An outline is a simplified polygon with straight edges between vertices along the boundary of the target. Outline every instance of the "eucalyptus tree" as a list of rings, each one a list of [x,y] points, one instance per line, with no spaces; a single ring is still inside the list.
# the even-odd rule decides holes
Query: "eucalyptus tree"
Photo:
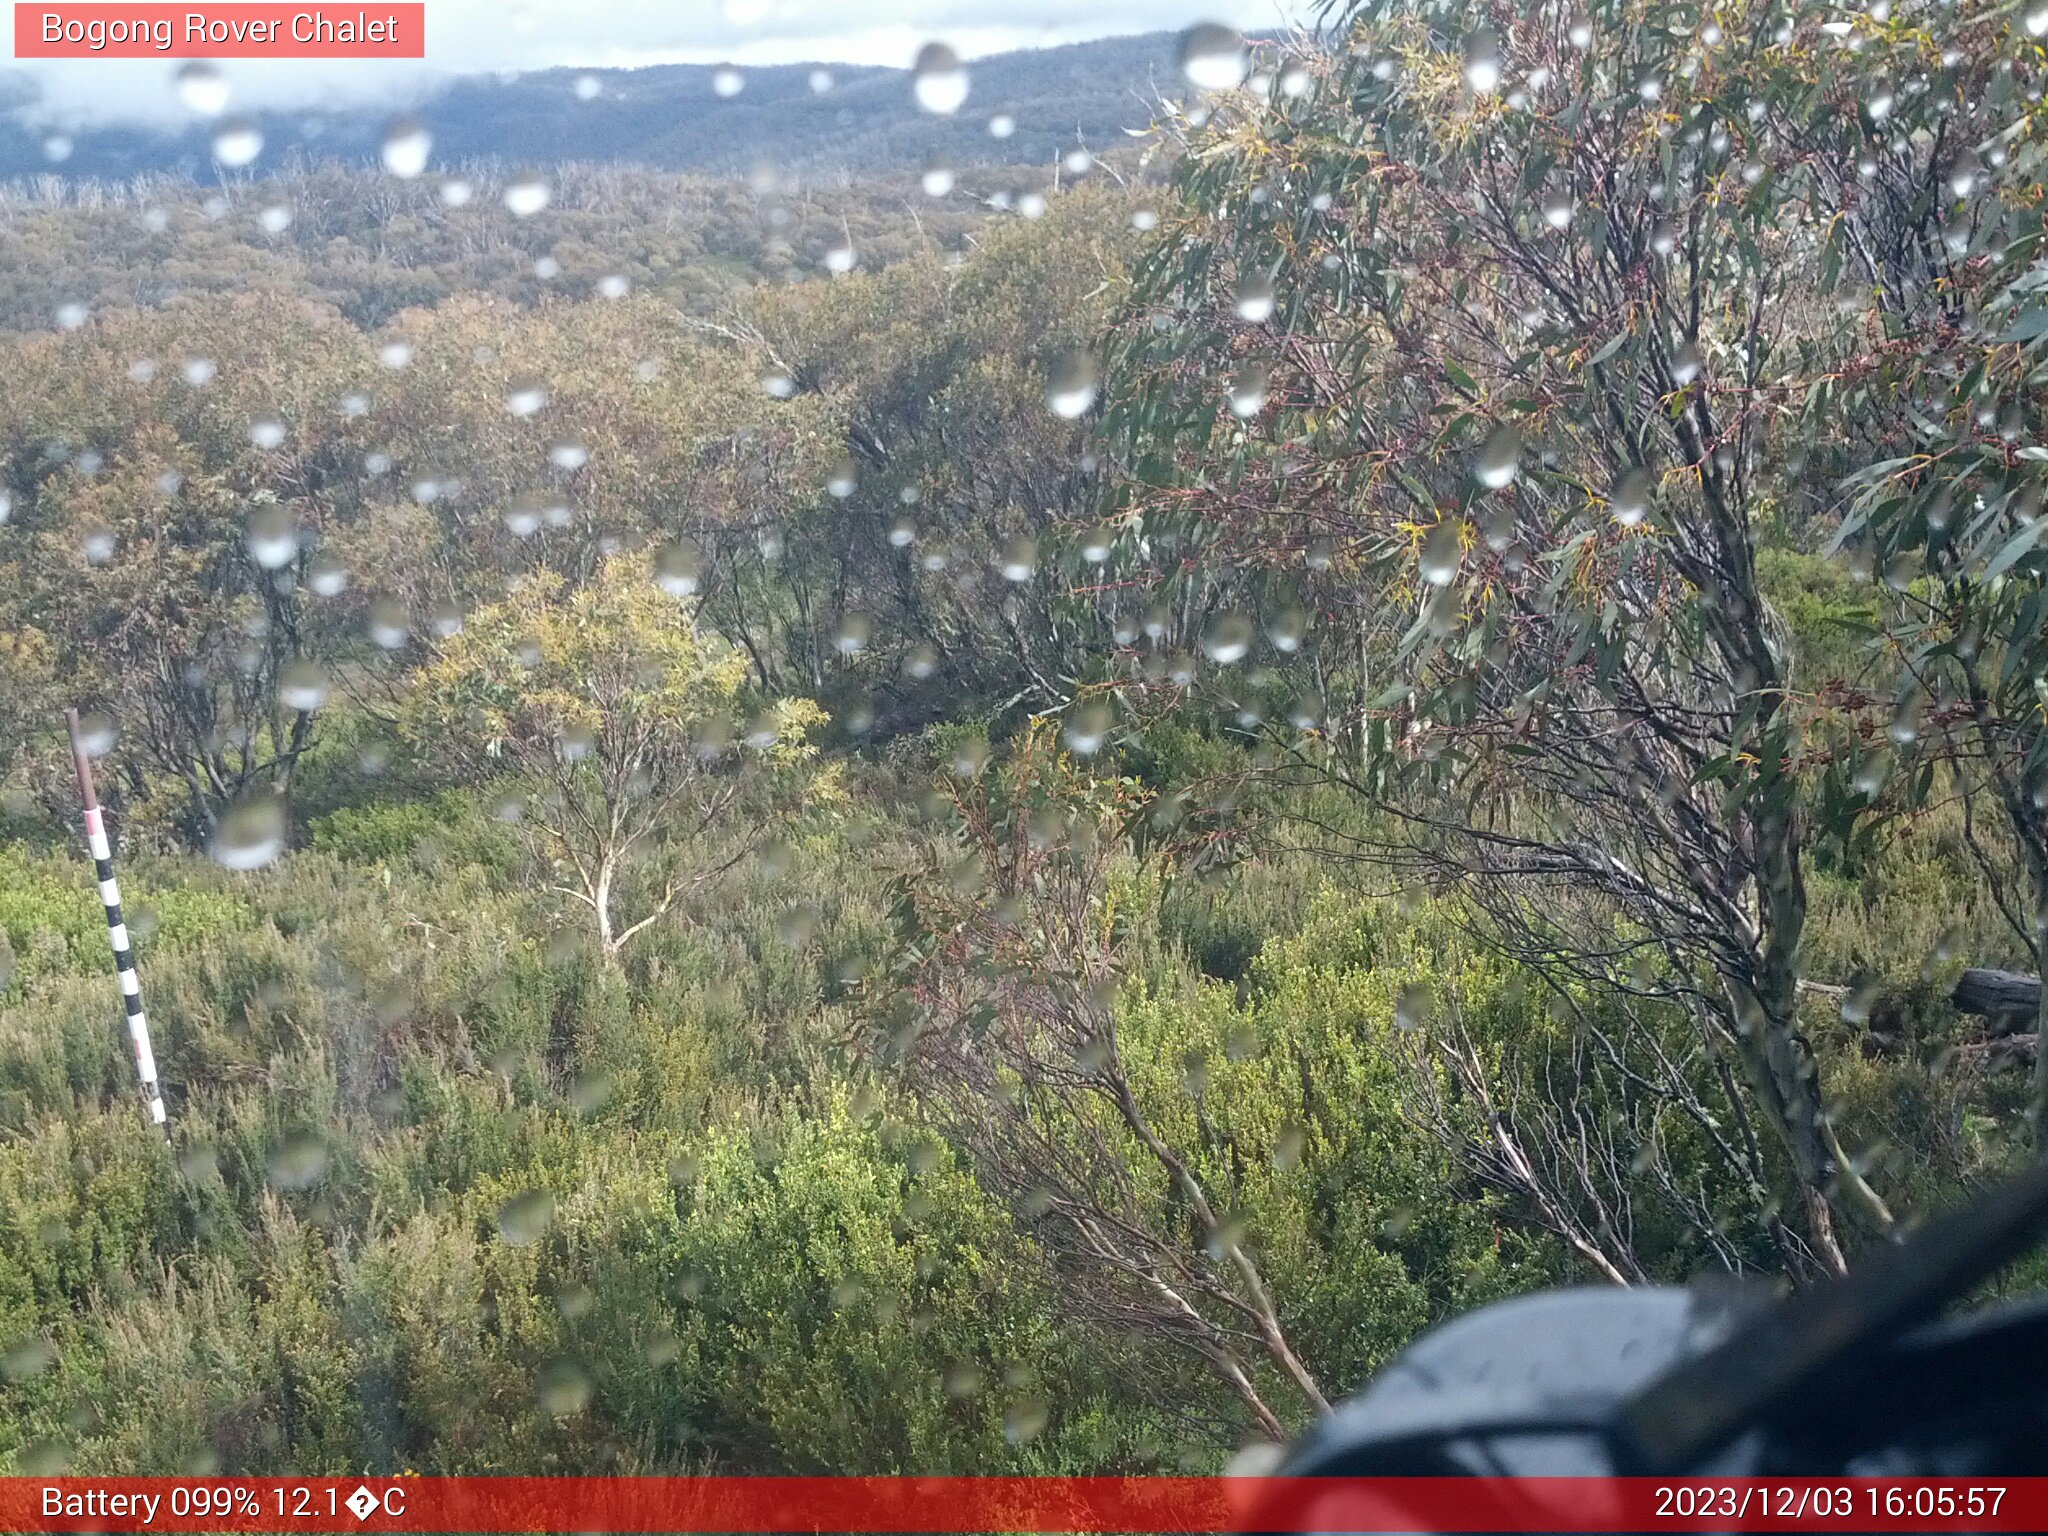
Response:
[[[1836,540],[1845,556],[1879,579],[1887,603],[1882,646],[1898,677],[1883,731],[1870,730],[1842,763],[1843,798],[1888,796],[1915,808],[1951,791],[1990,808],[1991,835],[1966,822],[1968,842],[2014,934],[2048,974],[2048,643],[2048,551],[2044,551],[2043,341],[2048,338],[2048,259],[2042,251],[2040,100],[2048,75],[2048,7],[2018,10],[1971,7],[1929,11],[1921,28],[1876,36],[1864,113],[1869,137],[1857,163],[1865,204],[1852,250],[1869,286],[1859,298],[1872,343],[1853,369],[1815,394],[1811,413],[1820,425],[1860,430],[1864,462],[1841,466],[1856,501]],[[2043,1012],[2035,1003],[2032,1115],[2035,1150],[2048,1147],[2048,1054],[2039,1050]]]
[[[1294,774],[1355,793],[1370,828],[1325,829],[1347,852],[1465,895],[1489,933],[1560,988],[1688,1018],[1723,1066],[1720,1111],[1738,1139],[1764,1146],[1748,1218],[1782,1245],[1842,1264],[1837,1207],[1880,1230],[1892,1216],[1844,1147],[1801,1016],[1799,956],[1815,822],[1844,837],[1871,807],[1828,786],[1863,717],[1822,680],[1803,678],[1757,572],[1764,542],[1839,511],[1838,458],[1883,428],[1883,401],[1858,402],[1855,427],[1815,455],[1815,395],[1841,397],[1872,346],[1863,310],[1836,290],[1883,283],[1878,246],[1899,237],[1894,203],[1868,195],[1873,129],[1911,92],[1968,94],[1963,73],[1989,74],[2006,30],[1951,21],[1966,53],[1950,60],[1904,11],[1836,15],[1770,0],[1715,9],[1651,0],[1506,12],[1442,0],[1362,0],[1332,15],[1328,47],[1301,45],[1266,67],[1217,47],[1188,62],[1205,94],[1182,110],[1178,198],[1138,271],[1133,317],[1114,339],[1107,430],[1122,459],[1122,551],[1150,606],[1115,616],[1138,681],[1171,692],[1199,676],[1247,724],[1265,723]],[[1882,176],[1911,185],[1956,153],[1930,107],[1927,128],[1882,139]],[[1805,1232],[1787,1231],[1775,1182],[1790,1177]]]
[[[326,541],[360,510],[359,425],[334,407],[363,358],[359,335],[334,313],[312,303],[241,300],[198,301],[178,309],[74,317],[76,326],[19,343],[15,381],[0,406],[0,626],[40,653],[50,681],[23,731],[59,756],[49,705],[56,698],[106,714],[112,729],[104,778],[123,824],[210,838],[227,807],[250,794],[288,788],[348,642],[327,600],[339,588]]]
[[[519,826],[550,889],[587,913],[606,961],[616,962],[630,943],[761,845],[773,825],[832,795],[832,776],[820,773],[806,733],[824,719],[816,704],[795,698],[749,704],[744,656],[696,628],[691,600],[657,584],[654,559],[624,553],[602,561],[587,581],[572,589],[558,572],[533,572],[445,640],[414,678],[400,718],[404,731],[424,757],[472,785],[502,792],[501,813]]]
[[[1274,942],[1253,995],[1198,981],[1157,946],[1161,894],[1182,882],[1214,826],[1166,815],[1165,798],[1066,749],[1049,721],[1023,729],[998,761],[984,761],[986,743],[955,739],[931,837],[901,883],[897,914],[904,938],[869,1015],[879,1061],[916,1111],[1032,1235],[1069,1317],[1128,1347],[1132,1391],[1232,1435],[1284,1436],[1325,1410],[1337,1389],[1367,1374],[1420,1325],[1495,1285],[1518,1286],[1550,1272],[1550,1247],[1503,1232],[1497,1202],[1445,1160],[1433,1139],[1405,1131],[1393,1023],[1379,1003],[1399,991],[1406,942],[1348,914],[1319,933]],[[1462,987],[1492,1027],[1527,1008],[1499,984],[1502,967],[1450,956],[1436,973]],[[1464,1128],[1474,1118],[1463,1106],[1445,1110],[1444,1126]],[[1370,965],[1350,946],[1363,942],[1382,962]]]
[[[773,670],[778,656],[805,688],[863,693],[885,726],[917,725],[958,710],[1026,700],[1039,709],[1065,701],[1090,658],[1092,602],[1072,592],[1086,563],[1068,557],[1066,535],[1089,519],[1099,491],[1078,422],[1046,408],[1045,369],[1105,325],[1126,282],[1127,200],[1115,187],[1067,191],[1039,217],[991,229],[959,255],[928,254],[883,271],[757,295],[740,316],[716,326],[759,358],[764,387],[844,422],[844,460],[820,473],[814,498],[758,541],[752,528],[725,542],[734,579],[715,607],[747,621],[748,647]]]

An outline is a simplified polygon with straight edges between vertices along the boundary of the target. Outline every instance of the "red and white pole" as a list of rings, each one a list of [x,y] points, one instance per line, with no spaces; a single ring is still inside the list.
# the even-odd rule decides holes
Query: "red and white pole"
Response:
[[[106,919],[143,1097],[153,1124],[163,1128],[169,1142],[166,1109],[161,1095],[146,1017],[139,994],[139,982],[112,864],[111,849],[94,786],[90,756],[85,746],[77,709],[67,709],[66,715],[89,849],[93,860]]]

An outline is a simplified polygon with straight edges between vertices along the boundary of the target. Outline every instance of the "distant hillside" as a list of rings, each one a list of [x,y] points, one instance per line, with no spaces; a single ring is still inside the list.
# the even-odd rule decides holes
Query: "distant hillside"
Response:
[[[1173,89],[1174,37],[1159,33],[991,56],[971,63],[972,87],[966,105],[953,117],[936,117],[916,109],[907,71],[812,64],[749,69],[739,94],[721,98],[709,66],[662,66],[633,70],[558,70],[512,78],[463,78],[421,105],[417,113],[434,131],[436,164],[454,165],[477,161],[545,167],[567,161],[633,164],[735,175],[763,162],[815,176],[842,170],[855,177],[940,159],[956,165],[1043,164],[1079,140],[1099,151],[1127,143],[1125,128],[1145,126],[1152,91]],[[209,180],[216,174],[204,124],[174,134],[127,127],[92,128],[72,136],[67,156],[54,162],[41,130],[29,130],[12,113],[0,122],[0,181],[54,172],[69,177],[117,178],[170,170]],[[291,159],[362,163],[376,158],[383,115],[264,113],[254,118],[265,137],[258,172]],[[27,76],[0,76],[0,101],[30,99]],[[988,132],[992,114],[1012,116],[1015,132],[1001,139]],[[576,87],[585,75],[600,82],[597,96],[583,100]],[[828,91],[812,89],[816,68],[833,77]]]

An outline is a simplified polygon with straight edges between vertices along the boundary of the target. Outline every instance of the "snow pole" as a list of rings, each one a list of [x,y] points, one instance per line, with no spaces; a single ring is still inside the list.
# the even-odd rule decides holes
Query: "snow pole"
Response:
[[[162,1098],[146,1018],[140,997],[138,975],[122,910],[120,892],[113,871],[111,849],[94,785],[90,755],[86,748],[77,709],[65,710],[89,850],[95,867],[141,1089],[152,1123],[163,1129],[167,1145],[170,1141],[165,1105]]]

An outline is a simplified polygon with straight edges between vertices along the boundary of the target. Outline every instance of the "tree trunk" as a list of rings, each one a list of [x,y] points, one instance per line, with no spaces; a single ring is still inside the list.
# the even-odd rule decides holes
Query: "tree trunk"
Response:
[[[611,860],[607,858],[600,861],[592,893],[592,903],[595,913],[602,953],[607,963],[616,963],[619,946],[614,934],[609,907],[614,870]]]
[[[2033,1078],[2033,1088],[2029,1105],[2034,1154],[2038,1158],[2048,1157],[2048,1051],[2036,1051]],[[2036,981],[2037,1005],[2033,1020],[2037,1044],[2044,1035],[2048,1035],[2048,994],[2044,994]],[[2037,966],[2048,974],[2048,929],[2037,926]],[[2037,886],[2048,886],[2048,879],[2037,879]]]

